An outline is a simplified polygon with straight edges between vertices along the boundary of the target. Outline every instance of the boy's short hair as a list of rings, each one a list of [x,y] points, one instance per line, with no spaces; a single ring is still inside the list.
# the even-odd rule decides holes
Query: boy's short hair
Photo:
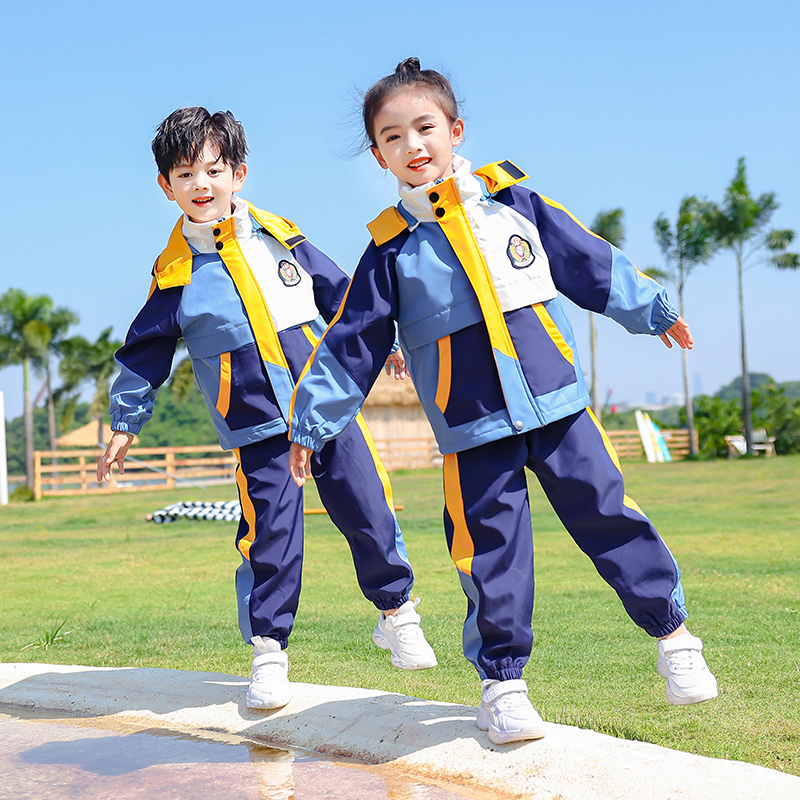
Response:
[[[235,170],[244,163],[248,151],[244,129],[240,122],[236,120],[230,111],[219,111],[212,114],[204,107],[195,106],[178,109],[170,114],[158,127],[151,146],[160,174],[169,181],[169,171],[178,164],[192,164],[198,159],[207,140],[217,149],[222,160]]]

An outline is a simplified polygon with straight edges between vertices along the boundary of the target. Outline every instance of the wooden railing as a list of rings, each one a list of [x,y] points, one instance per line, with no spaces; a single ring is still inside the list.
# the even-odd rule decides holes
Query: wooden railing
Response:
[[[638,431],[632,430],[614,430],[607,433],[620,459],[633,458],[644,458],[644,449]],[[680,460],[689,455],[689,432],[685,429],[667,429],[661,431],[673,460]],[[697,449],[697,434],[695,430],[695,449]]]
[[[34,452],[34,499],[49,496],[80,495],[96,492],[145,491],[178,488],[182,486],[208,486],[228,483],[233,480],[237,461],[231,452],[223,451],[216,444],[178,447],[136,448],[128,452],[122,477],[114,468],[109,482],[99,485],[96,481],[96,464],[100,449],[38,451]],[[376,439],[376,447],[388,470],[429,468],[441,466],[442,457],[432,438],[402,439]],[[645,457],[641,441],[637,431],[609,431],[608,436],[621,459]],[[689,454],[688,430],[662,430],[673,459],[678,460]]]
[[[130,450],[126,459],[124,475],[120,475],[114,467],[110,481],[98,486],[96,479],[96,465],[101,449],[93,449],[46,451],[34,451],[34,496],[36,500],[45,496],[86,494],[92,492],[141,491],[176,488],[181,485],[205,486],[231,482],[237,461],[231,452],[221,450],[217,444],[192,446],[149,448],[140,447]],[[49,463],[53,459],[57,459],[57,463]]]

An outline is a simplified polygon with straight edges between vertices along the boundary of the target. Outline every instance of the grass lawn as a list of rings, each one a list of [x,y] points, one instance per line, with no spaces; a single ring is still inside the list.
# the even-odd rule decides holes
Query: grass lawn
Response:
[[[531,489],[537,576],[534,650],[525,674],[533,701],[545,719],[715,757],[743,760],[800,776],[800,456],[768,459],[661,464],[623,462],[629,492],[652,518],[681,565],[693,632],[705,639],[707,660],[720,681],[720,699],[694,707],[676,709],[664,701],[664,682],[655,673],[655,643],[629,621],[619,602],[565,533],[534,480]],[[144,515],[176,499],[235,499],[234,487],[59,499],[0,507],[0,660],[107,666],[142,666],[249,674],[250,650],[241,643],[235,619],[233,572],[238,564],[231,523],[183,520],[167,526],[145,522]],[[292,679],[305,682],[361,686],[474,705],[478,698],[477,676],[461,655],[461,626],[466,604],[445,546],[441,523],[441,477],[435,470],[394,474],[395,499],[417,577],[414,593],[422,597],[423,626],[439,657],[440,667],[415,674],[392,669],[387,654],[369,643],[377,612],[359,594],[347,546],[326,516],[307,516],[304,588],[290,652]],[[307,507],[320,506],[312,487],[307,496]]]

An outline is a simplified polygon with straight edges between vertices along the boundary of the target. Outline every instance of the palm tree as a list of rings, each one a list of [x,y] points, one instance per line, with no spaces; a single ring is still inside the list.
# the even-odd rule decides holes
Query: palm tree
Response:
[[[674,230],[665,215],[660,215],[654,223],[654,233],[667,265],[667,275],[674,282],[678,295],[680,316],[685,317],[685,303],[684,292],[687,279],[697,266],[710,260],[717,246],[713,225],[714,204],[688,195],[681,201]],[[689,441],[690,455],[696,455],[693,406],[689,385],[688,368],[688,350],[681,349],[685,403]]]
[[[90,405],[90,414],[97,422],[97,444],[103,441],[103,419],[108,407],[108,400],[111,378],[117,367],[114,355],[122,345],[120,341],[111,339],[112,327],[103,330],[94,344],[80,335],[64,340],[61,344],[62,358],[59,367],[59,372],[64,383],[65,392],[75,392],[82,384],[92,381],[95,390]]]
[[[51,368],[51,356],[59,356],[61,352],[61,345],[69,327],[79,322],[79,316],[67,308],[56,308],[48,315],[46,321],[50,330],[50,337],[48,348],[43,367],[45,374],[45,386],[47,393],[48,425],[50,450],[56,450],[57,428],[56,424],[53,379]]]
[[[53,300],[47,295],[28,295],[18,289],[9,289],[0,298],[0,366],[23,365],[23,406],[25,438],[25,460],[28,486],[33,489],[34,474],[33,467],[33,406],[30,395],[30,366],[43,367],[47,361],[52,332],[49,325],[54,313],[62,314],[64,308],[53,312]]]
[[[797,269],[800,265],[798,255],[787,250],[794,238],[794,231],[787,229],[768,229],[770,219],[779,206],[774,192],[765,193],[756,198],[752,196],[747,182],[745,160],[742,156],[738,161],[736,174],[725,192],[721,206],[714,210],[714,231],[720,246],[733,252],[736,260],[739,308],[742,380],[742,411],[747,452],[753,454],[753,428],[750,383],[746,346],[744,308],[743,273],[746,269],[765,262],[779,269]]]
[[[625,235],[623,219],[623,211],[620,207],[612,210],[598,212],[592,225],[592,231],[613,245],[621,249],[624,244]],[[590,393],[592,409],[596,417],[600,421],[602,409],[599,394],[599,384],[597,366],[597,338],[594,312],[589,311],[590,346],[591,352],[591,373],[592,377]]]

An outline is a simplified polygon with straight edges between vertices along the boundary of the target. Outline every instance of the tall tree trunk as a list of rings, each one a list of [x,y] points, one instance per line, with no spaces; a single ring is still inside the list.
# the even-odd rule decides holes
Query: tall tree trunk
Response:
[[[753,427],[751,401],[751,388],[746,346],[743,289],[743,262],[741,252],[736,251],[740,321],[741,356],[742,376],[742,409],[743,425],[747,451],[748,455],[754,455],[753,442]]]
[[[49,444],[50,450],[57,450],[57,445],[56,441],[57,437],[57,428],[55,414],[55,409],[51,381],[49,364],[46,369],[47,399],[48,422]]]
[[[596,326],[593,312],[589,310],[590,349],[591,357],[591,403],[593,411],[599,422],[601,420],[602,410],[599,398],[599,386],[597,364],[597,343]]]
[[[30,394],[30,365],[29,360],[26,356],[23,360],[23,384],[25,451],[26,473],[28,487],[33,491],[34,487],[34,438],[33,409]]]
[[[97,427],[96,440],[96,444],[103,446],[104,438],[103,421],[103,417],[101,413],[96,417]]]
[[[689,456],[697,456],[697,448],[695,442],[695,431],[694,424],[693,405],[689,383],[688,360],[688,350],[681,349],[684,392],[685,396],[685,407],[687,419],[687,428],[689,436]],[[680,289],[679,296],[680,316],[685,318],[683,293]]]
[[[48,362],[46,369],[47,399],[49,446],[51,451],[57,450],[57,427],[50,369],[50,366]],[[58,464],[58,457],[51,457],[51,465],[56,468]],[[52,484],[50,488],[54,489],[58,488],[56,484]],[[57,477],[57,472],[54,471],[52,476]]]

